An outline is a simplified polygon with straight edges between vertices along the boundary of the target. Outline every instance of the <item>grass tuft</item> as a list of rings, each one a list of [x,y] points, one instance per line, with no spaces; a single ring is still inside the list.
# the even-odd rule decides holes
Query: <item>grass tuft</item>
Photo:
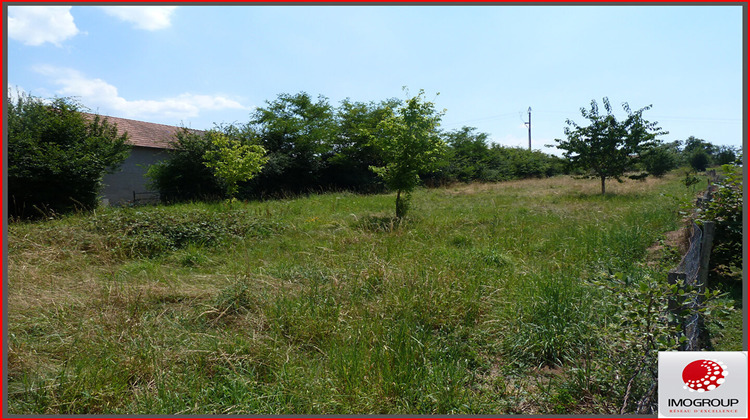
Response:
[[[661,178],[607,185],[611,194],[600,196],[597,182],[563,177],[418,190],[413,193],[410,217],[400,220],[391,216],[394,195],[323,194],[291,199],[221,205],[197,204],[104,210],[35,223],[11,223],[8,229],[8,412],[15,415],[145,414],[156,415],[219,415],[466,414],[619,413],[626,383],[640,357],[635,348],[611,346],[618,340],[614,306],[587,280],[610,270],[635,278],[659,278],[671,265],[660,260],[652,245],[680,226],[681,212],[690,195],[676,174]],[[715,344],[731,349],[742,336],[728,331],[715,337]],[[741,330],[741,319],[733,316],[726,324]],[[640,381],[632,387],[639,392],[646,386]]]

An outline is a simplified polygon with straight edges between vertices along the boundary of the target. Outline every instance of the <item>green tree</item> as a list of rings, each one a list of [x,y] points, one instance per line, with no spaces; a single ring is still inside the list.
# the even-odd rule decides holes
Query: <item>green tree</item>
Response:
[[[324,171],[323,182],[330,187],[372,192],[383,189],[382,180],[370,170],[370,166],[382,166],[383,162],[380,152],[371,142],[371,138],[377,131],[378,124],[392,111],[400,105],[402,101],[395,99],[391,99],[376,103],[355,102],[345,99],[340,105],[336,112],[338,128],[336,135],[331,143],[331,152]]]
[[[689,156],[688,161],[691,167],[697,172],[701,172],[706,170],[710,162],[710,158],[708,154],[704,149],[699,148],[693,150]]]
[[[715,154],[714,155],[714,164],[718,165],[722,165],[733,164],[737,159],[738,152],[736,148],[731,146],[718,146]]]
[[[267,150],[269,160],[262,172],[255,180],[254,187],[260,194],[269,193],[303,192],[319,187],[322,173],[326,167],[328,157],[332,154],[331,145],[335,140],[338,128],[333,108],[325,97],[319,96],[317,101],[304,91],[294,95],[280,94],[275,101],[267,102],[267,106],[258,108],[252,115],[249,123],[245,128],[249,136],[257,137],[257,142]]]
[[[465,126],[459,129],[443,133],[443,139],[447,143],[448,147],[445,159],[446,163],[443,169],[446,173],[446,176],[463,182],[469,182],[474,180],[481,179],[483,174],[487,173],[487,169],[488,161],[490,157],[488,143],[489,134],[485,133],[477,133],[475,127],[467,127]]]
[[[9,215],[17,217],[38,217],[47,212],[62,213],[78,209],[96,208],[102,177],[105,173],[112,172],[127,158],[130,148],[126,143],[127,134],[118,135],[117,128],[97,115],[83,114],[81,105],[69,98],[58,98],[47,101],[21,93],[15,101],[6,95],[8,141],[7,146]]]
[[[204,155],[215,147],[210,138],[206,136],[204,132],[184,128],[177,132],[168,152],[168,159],[150,166],[146,175],[150,180],[151,187],[158,190],[163,201],[172,202],[212,199],[218,199],[223,193],[222,187],[210,168],[204,165]]]
[[[706,140],[690,136],[684,142],[683,154],[689,158],[694,152],[700,150],[704,151],[710,159],[717,150],[717,147]]]
[[[434,104],[423,99],[424,91],[420,90],[418,95],[409,99],[395,111],[391,111],[378,125],[378,132],[372,139],[372,143],[381,151],[384,162],[384,166],[372,166],[371,169],[382,178],[390,189],[396,191],[396,218],[402,218],[406,215],[410,193],[420,183],[419,173],[433,171],[446,146],[437,132],[443,113],[435,110]]]
[[[261,146],[254,144],[243,144],[239,141],[217,131],[211,131],[206,134],[214,147],[203,155],[205,165],[210,168],[223,186],[226,194],[229,198],[234,199],[238,189],[238,182],[249,180],[259,173],[268,160],[265,149]]]
[[[651,104],[633,112],[627,103],[623,103],[623,108],[629,116],[623,121],[618,121],[614,115],[609,101],[606,97],[602,99],[607,114],[600,114],[597,102],[592,99],[590,111],[581,107],[581,115],[590,121],[588,126],[581,126],[570,120],[566,120],[565,132],[567,140],[555,139],[558,148],[564,150],[564,157],[568,159],[573,167],[588,171],[601,180],[601,192],[605,195],[605,180],[611,177],[622,183],[621,177],[640,160],[643,153],[656,145],[658,135],[668,134],[657,126],[657,122],[649,122],[642,117],[643,112],[651,108]]]
[[[679,160],[677,152],[676,154],[671,147],[667,145],[660,145],[653,148],[644,153],[642,161],[644,168],[648,173],[657,177],[661,177],[671,170],[677,168]]]

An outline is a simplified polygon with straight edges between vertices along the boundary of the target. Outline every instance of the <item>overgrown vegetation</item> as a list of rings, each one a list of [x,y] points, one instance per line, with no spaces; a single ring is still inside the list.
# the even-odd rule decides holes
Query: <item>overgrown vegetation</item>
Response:
[[[405,101],[393,99],[367,103],[344,100],[337,109],[322,95],[316,99],[304,92],[294,94],[282,94],[254,112],[247,123],[221,126],[207,132],[184,131],[177,135],[168,161],[150,167],[149,176],[165,202],[176,202],[200,199],[218,199],[225,196],[221,186],[203,166],[203,156],[217,151],[210,138],[211,133],[219,132],[246,147],[263,147],[269,160],[255,178],[246,181],[238,180],[236,195],[238,199],[276,198],[294,196],[305,193],[343,190],[362,193],[378,193],[390,188],[397,192],[400,188],[386,178],[376,175],[370,168],[387,168],[396,162],[409,163],[411,168],[396,178],[434,186],[462,182],[481,181],[485,182],[551,176],[566,172],[562,159],[537,151],[487,144],[487,133],[477,133],[475,128],[466,127],[453,131],[441,131],[439,127],[441,112],[437,112],[432,104],[423,100],[422,93]],[[398,141],[404,145],[404,131],[395,129],[405,126],[406,110],[417,99],[424,105],[430,104],[430,109],[422,107],[420,118],[431,123],[426,136],[432,143],[429,159],[422,155],[422,164],[414,166],[415,160],[406,155],[399,156],[393,145]],[[391,170],[392,175],[400,172]]]
[[[402,220],[391,217],[394,194],[372,195],[332,193],[287,200],[212,205],[196,204],[134,209],[110,209],[39,223],[14,223],[8,227],[8,405],[10,414],[431,414],[632,413],[650,387],[649,376],[640,361],[665,324],[643,324],[644,320],[662,321],[664,306],[663,295],[644,307],[641,301],[657,291],[678,258],[672,251],[650,258],[647,249],[681,226],[680,211],[692,196],[675,172],[663,177],[612,185],[610,195],[600,196],[596,182],[559,177],[492,184],[473,184],[415,191],[414,210]]]
[[[118,254],[129,258],[136,257],[144,257],[149,258],[190,246],[210,247],[225,244],[232,240],[238,240],[249,237],[265,237],[282,229],[277,223],[257,217],[246,209],[217,208],[217,209],[189,209],[185,211],[164,210],[159,208],[150,209],[124,208],[118,211],[95,214],[89,218],[88,230],[101,235],[108,248]]]
[[[128,155],[130,147],[125,144],[126,136],[117,134],[116,126],[111,125],[97,115],[83,115],[83,106],[69,98],[59,98],[47,101],[18,92],[14,101],[8,92],[6,96],[7,120],[7,144],[8,206],[9,216],[20,218],[42,218],[76,210],[90,210],[98,205],[98,193],[103,175],[117,168]]]
[[[715,238],[710,262],[713,281],[722,283],[737,294],[740,302],[742,301],[741,294],[743,255],[743,199],[742,168],[736,165],[727,164],[722,166],[720,173],[720,179],[715,185],[716,190],[712,194],[712,198],[700,212],[698,221],[715,221]]]

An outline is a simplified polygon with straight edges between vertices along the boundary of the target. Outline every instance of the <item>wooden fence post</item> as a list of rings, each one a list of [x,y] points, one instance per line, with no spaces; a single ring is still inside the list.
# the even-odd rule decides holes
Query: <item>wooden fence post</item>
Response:
[[[710,258],[715,234],[715,223],[712,221],[707,221],[703,223],[703,236],[701,242],[700,262],[699,266],[697,282],[696,286],[698,290],[697,303],[697,308],[701,308],[704,304],[707,285]],[[705,325],[704,315],[698,313],[697,317],[698,341],[696,350],[711,350],[712,348],[709,335]]]
[[[698,285],[703,293],[705,291],[708,274],[710,256],[712,249],[713,241],[715,233],[715,223],[712,221],[707,221],[703,223],[703,235],[701,243],[700,264],[698,279]]]

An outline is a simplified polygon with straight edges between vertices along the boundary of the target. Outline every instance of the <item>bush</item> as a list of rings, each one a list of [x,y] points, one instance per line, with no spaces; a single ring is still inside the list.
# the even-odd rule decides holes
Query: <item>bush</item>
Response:
[[[661,177],[673,169],[677,168],[678,164],[677,156],[668,147],[657,147],[645,153],[642,160],[643,165],[645,170],[650,174],[657,177]]]
[[[15,102],[6,97],[8,141],[8,185],[9,213],[10,217],[34,218],[81,209],[90,209],[96,207],[102,177],[104,173],[113,171],[128,157],[127,135],[118,136],[116,126],[109,124],[98,116],[89,119],[81,113],[81,105],[68,98],[60,98],[49,101],[21,94]]]
[[[125,208],[93,216],[89,229],[95,232],[102,234],[107,238],[111,248],[128,257],[153,257],[192,245],[203,246],[215,246],[226,240],[257,236],[267,236],[279,230],[280,226],[275,223],[258,219],[246,210],[238,210],[215,212],[204,210],[193,210],[189,212],[171,211],[159,208],[144,211]]]
[[[691,153],[688,160],[690,165],[695,171],[700,172],[705,171],[709,163],[709,155],[702,149],[698,149]]]
[[[742,175],[739,167],[732,165],[723,165],[723,169],[725,177],[716,184],[718,188],[714,193],[713,198],[701,212],[700,221],[715,221],[715,232],[714,243],[710,263],[712,271],[724,278],[733,277],[735,273],[741,273],[743,260],[743,220],[742,216],[743,206]],[[741,281],[741,276],[736,277]]]
[[[727,146],[719,146],[718,150],[714,156],[714,163],[718,165],[722,165],[733,164],[737,159],[737,155],[736,151],[733,147]]]
[[[431,177],[433,184],[443,184],[451,182],[470,182],[474,181],[493,182],[515,179],[525,178],[554,176],[565,172],[565,161],[559,158],[536,150],[532,151],[522,148],[513,148],[496,145],[488,146],[487,141],[490,136],[486,133],[475,133],[475,127],[464,127],[442,135],[449,147],[445,157],[441,163],[439,172]]]
[[[223,196],[223,189],[211,170],[203,163],[205,153],[215,148],[211,140],[200,132],[193,131],[183,128],[176,136],[169,151],[169,158],[149,167],[147,174],[151,181],[150,187],[159,191],[162,200],[166,202],[181,202],[206,199],[217,199]]]

